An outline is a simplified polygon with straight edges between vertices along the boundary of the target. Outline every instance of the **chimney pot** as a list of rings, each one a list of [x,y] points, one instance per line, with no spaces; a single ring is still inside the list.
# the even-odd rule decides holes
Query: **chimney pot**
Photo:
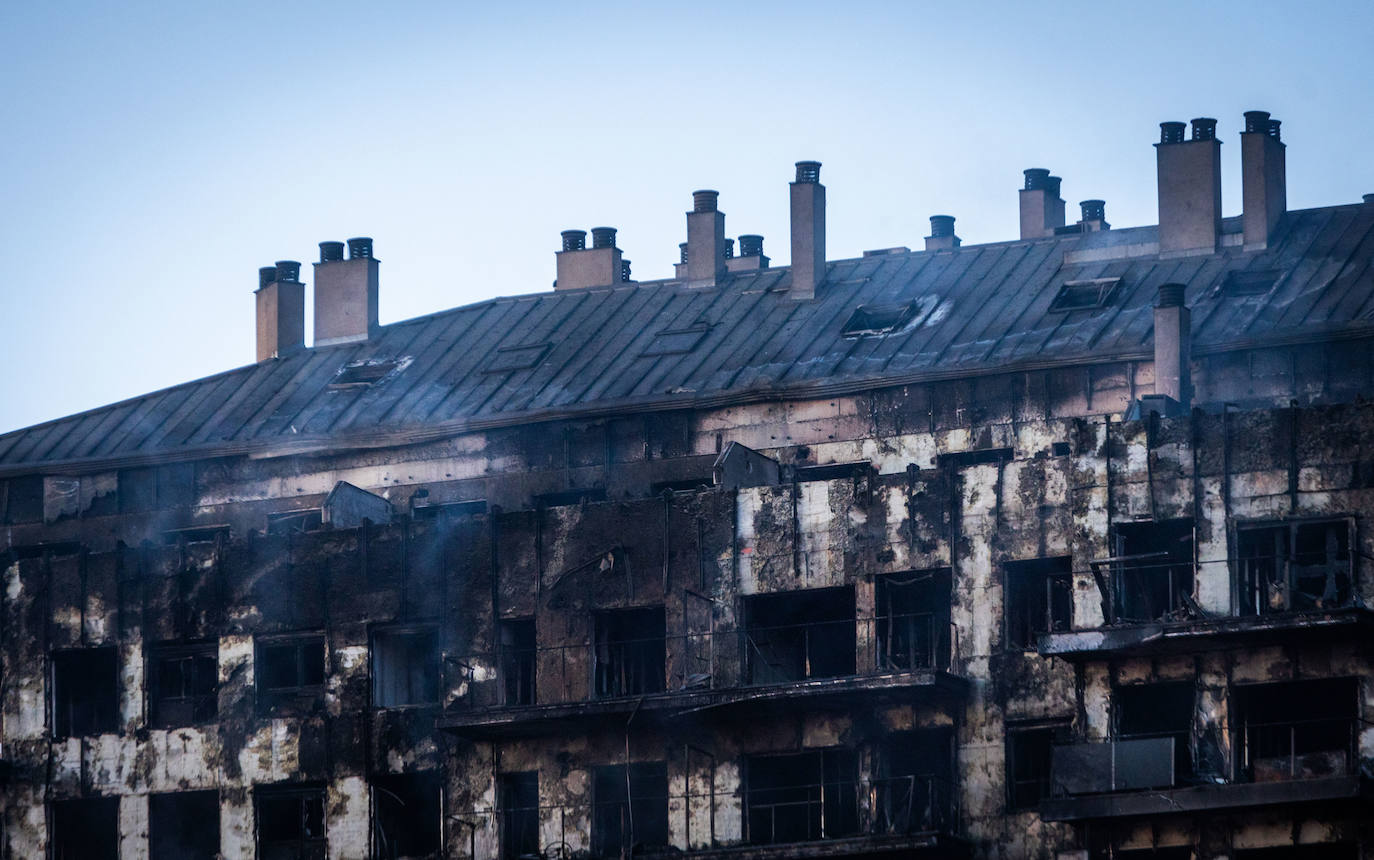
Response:
[[[688,242],[683,242],[679,244],[680,256],[679,264],[685,265],[688,261]]]
[[[1217,120],[1213,118],[1204,118],[1191,119],[1192,129],[1192,140],[1197,141],[1215,140],[1216,136],[1216,128]]]
[[[263,288],[276,281],[276,266],[259,267],[259,289]]]
[[[726,238],[723,242],[722,254],[724,259],[728,260],[734,258],[734,248],[735,240],[733,239]]]
[[[1267,133],[1271,114],[1267,111],[1254,110],[1244,112],[1245,128],[1245,133]]]
[[[1167,144],[1180,143],[1184,141],[1184,132],[1187,125],[1182,122],[1170,121],[1160,123],[1161,133],[1160,144]]]
[[[1023,171],[1025,179],[1024,190],[1046,190],[1050,176],[1050,170],[1042,168],[1031,168]]]
[[[1280,131],[1281,121],[1271,119],[1268,124],[1267,132],[1269,137],[1273,138],[1277,142],[1281,141],[1281,136]]]
[[[1081,216],[1083,221],[1105,220],[1105,201],[1098,199],[1085,200],[1080,202]]]
[[[365,341],[378,332],[379,262],[373,256],[372,238],[354,237],[346,241],[350,259],[343,260],[340,243],[321,243],[321,260],[314,265],[314,343],[315,347]]]
[[[699,190],[693,192],[693,211],[698,212],[713,212],[717,211],[718,199],[718,192],[714,190]]]
[[[299,279],[300,263],[295,261],[277,261],[275,265],[276,281],[281,282],[297,282]]]
[[[1156,307],[1162,308],[1177,307],[1183,306],[1185,295],[1185,285],[1176,283],[1162,284],[1158,292],[1158,301]]]
[[[320,262],[330,262],[343,260],[344,247],[344,243],[335,241],[328,241],[319,243],[320,253]]]
[[[631,261],[627,259],[621,259],[621,282],[631,282]]]
[[[615,247],[616,233],[616,229],[609,227],[594,227],[591,231],[593,248],[610,248]]]
[[[1045,189],[1048,194],[1055,198],[1059,198],[1061,194],[1062,177],[1050,175],[1046,180]]]
[[[585,243],[586,231],[573,229],[561,231],[562,251],[576,251],[585,249]]]
[[[796,171],[796,182],[801,183],[812,184],[819,183],[819,176],[821,163],[817,161],[800,161],[795,163]]]
[[[763,236],[755,234],[744,234],[739,236],[740,256],[745,257],[761,256],[763,252]]]
[[[931,229],[931,237],[936,238],[955,236],[955,217],[946,215],[934,215],[930,217]]]
[[[358,237],[347,240],[350,259],[369,259],[373,257],[373,240],[368,237]]]

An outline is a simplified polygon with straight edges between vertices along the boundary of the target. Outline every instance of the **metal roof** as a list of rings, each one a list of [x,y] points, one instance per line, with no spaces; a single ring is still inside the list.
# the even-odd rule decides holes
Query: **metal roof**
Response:
[[[1252,253],[1233,246],[1212,254],[1169,259],[1138,251],[1156,240],[1156,228],[1148,227],[974,246],[948,251],[886,254],[832,262],[813,301],[792,300],[789,268],[728,274],[715,288],[689,289],[674,280],[499,298],[388,325],[367,342],[306,350],[0,436],[0,470],[11,473],[38,466],[148,461],[172,457],[387,444],[432,439],[468,430],[574,414],[596,415],[632,409],[688,408],[783,397],[825,396],[872,386],[1058,364],[1151,356],[1152,305],[1163,283],[1185,283],[1196,354],[1249,344],[1374,333],[1374,205],[1360,204],[1290,212],[1270,249]],[[1050,311],[1065,282],[1120,278],[1104,307],[1086,310]],[[1232,295],[1221,288],[1232,271],[1277,272],[1275,283],[1262,295]],[[870,318],[900,323],[885,333],[846,337],[844,329],[861,305],[877,309]],[[341,384],[340,370],[356,363],[389,361],[396,366],[350,377],[382,377],[371,384]],[[1223,233],[1235,234],[1238,219],[1228,219]]]

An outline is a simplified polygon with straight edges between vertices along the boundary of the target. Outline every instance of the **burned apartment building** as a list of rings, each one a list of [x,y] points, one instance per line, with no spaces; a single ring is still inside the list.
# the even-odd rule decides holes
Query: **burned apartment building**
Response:
[[[820,164],[802,161],[789,188],[791,267],[772,267],[756,235],[727,239],[716,192],[696,192],[674,279],[636,283],[609,227],[563,234],[555,289],[378,325],[379,264],[369,239],[323,243],[313,276],[314,345],[305,347],[305,291],[296,262],[259,273],[256,364],[0,437],[4,580],[0,595],[3,858],[247,858],[904,857],[1351,860],[1370,857],[1374,755],[1374,533],[1374,194],[1357,203],[1289,211],[1278,121],[1251,111],[1240,136],[1244,212],[1223,217],[1217,122],[1163,123],[1158,150],[1159,225],[1110,230],[1100,199],[1067,224],[1057,176],[1026,170],[1017,240],[962,247],[951,217],[935,216],[925,245],[828,260]]]

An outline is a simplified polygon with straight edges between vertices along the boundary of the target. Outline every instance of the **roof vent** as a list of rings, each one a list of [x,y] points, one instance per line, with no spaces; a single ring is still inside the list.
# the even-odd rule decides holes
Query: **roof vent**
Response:
[[[347,240],[350,259],[368,259],[373,257],[373,242],[371,238],[367,237],[356,237]]]
[[[277,261],[275,267],[275,281],[293,283],[299,281],[300,263],[295,261]]]
[[[812,184],[819,183],[819,175],[821,163],[817,161],[801,161],[795,163],[796,171],[796,183]]]
[[[718,199],[719,192],[712,190],[699,190],[693,192],[693,207],[695,212],[713,212],[717,211]]]
[[[259,267],[259,289],[263,288],[277,280],[276,275],[277,270],[275,266]],[[1366,195],[1367,199],[1370,196]]]
[[[761,256],[763,252],[763,236],[755,234],[745,234],[739,236],[740,254],[741,257]]]
[[[932,238],[950,237],[955,235],[955,217],[946,215],[935,215],[930,217],[931,229],[931,234]]]
[[[1192,140],[1197,141],[1203,141],[1214,140],[1216,137],[1216,128],[1217,120],[1212,118],[1196,118],[1191,121],[1192,127]]]
[[[1157,307],[1180,307],[1184,304],[1185,285],[1176,283],[1170,283],[1159,286]]]
[[[580,230],[564,230],[561,233],[563,251],[577,251],[585,249],[586,231]]]
[[[335,241],[319,242],[320,263],[336,261],[340,261],[344,259],[344,243]]]
[[[593,248],[611,248],[615,247],[616,241],[616,229],[609,227],[594,227],[591,231]]]
[[[1023,171],[1025,179],[1024,190],[1042,190],[1046,189],[1050,176],[1050,170],[1042,168],[1031,168]]]
[[[1181,122],[1170,121],[1160,123],[1161,133],[1160,143],[1164,144],[1183,143],[1186,124]]]

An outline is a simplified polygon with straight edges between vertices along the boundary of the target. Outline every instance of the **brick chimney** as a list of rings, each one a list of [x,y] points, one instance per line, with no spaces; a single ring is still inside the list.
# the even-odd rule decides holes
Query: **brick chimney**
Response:
[[[935,215],[930,217],[931,229],[931,235],[925,238],[925,251],[931,251],[946,250],[958,248],[962,242],[955,232],[955,216],[943,215]]]
[[[1157,146],[1159,229],[1160,256],[1177,256],[1212,253],[1216,251],[1221,222],[1221,187],[1220,142],[1216,137],[1216,120],[1209,118],[1192,119],[1192,139],[1184,141],[1184,124],[1180,122],[1161,122],[1161,139]]]
[[[713,287],[726,272],[724,214],[718,210],[718,192],[711,190],[693,191],[693,210],[687,213],[687,234],[686,285],[690,287]]]
[[[372,239],[363,237],[347,240],[348,259],[343,259],[343,245],[337,242],[320,242],[321,258],[314,266],[314,347],[368,340],[378,329],[378,261],[373,255]]]
[[[594,227],[592,231],[592,248],[586,248],[585,243],[586,232],[579,230],[567,230],[562,232],[562,250],[556,254],[557,268],[556,290],[564,290],[615,285],[625,280],[626,270],[621,252],[616,246],[616,229],[608,227]]]
[[[1060,178],[1051,176],[1048,169],[1032,168],[1024,171],[1024,186],[1019,193],[1020,217],[1020,238],[1024,240],[1052,236],[1057,228],[1065,225],[1065,203],[1060,196]]]
[[[255,293],[256,317],[256,358],[258,362],[284,356],[303,348],[305,308],[304,286],[299,280],[300,263],[293,261],[280,261],[274,266],[259,268],[259,285]]]
[[[816,288],[824,280],[826,273],[826,224],[825,220],[826,202],[825,187],[818,181],[821,163],[816,161],[796,162],[796,179],[790,185],[791,256],[791,297],[800,301],[814,298]]]
[[[1285,146],[1280,139],[1280,121],[1272,119],[1269,113],[1264,111],[1249,111],[1244,114],[1245,130],[1241,135],[1242,148],[1243,224],[1245,250],[1258,250],[1266,248],[1286,210],[1286,167]]]
[[[1158,300],[1153,312],[1154,320],[1153,338],[1154,354],[1155,394],[1168,396],[1178,403],[1185,412],[1189,406],[1191,395],[1190,364],[1190,312],[1184,303],[1184,284],[1163,284],[1159,289]]]

